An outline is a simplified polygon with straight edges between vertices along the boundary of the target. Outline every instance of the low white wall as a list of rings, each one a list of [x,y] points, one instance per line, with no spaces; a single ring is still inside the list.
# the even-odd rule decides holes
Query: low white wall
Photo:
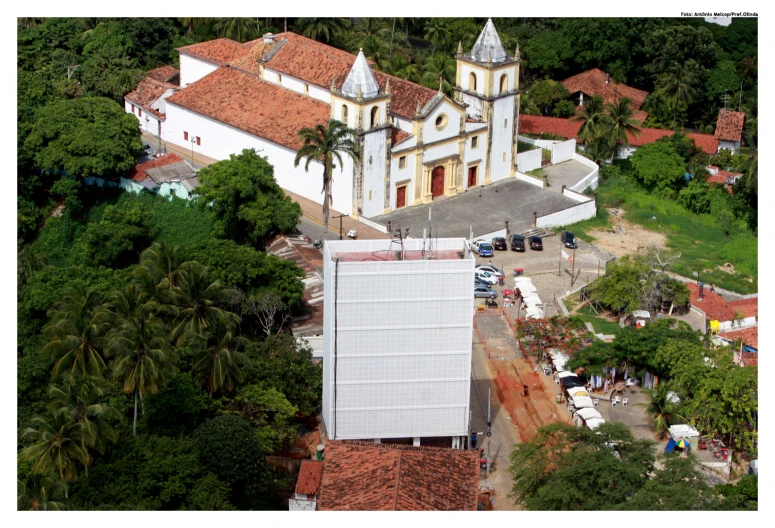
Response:
[[[590,197],[580,193],[572,190],[568,188],[564,188],[562,195],[579,202],[585,202],[590,200]]]
[[[566,141],[553,144],[551,148],[551,158],[552,164],[557,164],[572,159],[574,156],[576,148],[576,142],[574,138]]]
[[[542,167],[542,149],[538,148],[530,151],[519,153],[517,156],[517,169],[521,172],[525,173]]]
[[[569,189],[576,191],[583,192],[588,187],[595,189],[598,187],[599,179],[599,166],[587,158],[577,153],[574,152],[573,159],[583,164],[591,169],[590,174]]]
[[[360,222],[381,232],[387,234],[388,232],[387,227],[383,225],[376,222],[370,220],[360,215],[359,220]]]
[[[473,240],[482,239],[486,240],[489,243],[492,238],[499,237],[505,237],[507,236],[505,227],[499,230],[479,235],[474,235]]]
[[[519,172],[515,172],[515,178],[518,180],[524,181],[533,185],[543,188],[546,186],[544,180]],[[541,152],[540,150],[537,152]]]
[[[542,140],[530,138],[523,136],[518,136],[518,140],[527,143],[543,148],[551,149],[554,144],[559,142],[555,140]]]
[[[540,228],[545,227],[566,226],[586,219],[593,218],[596,214],[596,208],[594,200],[589,201],[546,215],[537,217],[535,226]]]

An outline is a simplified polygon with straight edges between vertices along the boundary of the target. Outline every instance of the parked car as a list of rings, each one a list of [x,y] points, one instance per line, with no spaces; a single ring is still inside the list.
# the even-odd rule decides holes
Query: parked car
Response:
[[[479,265],[474,269],[485,271],[494,275],[499,279],[501,278],[505,279],[505,275],[503,270],[497,268],[491,265]]]
[[[541,237],[537,236],[531,236],[529,239],[529,244],[531,249],[534,250],[541,250],[543,249]]]
[[[475,270],[475,276],[487,282],[492,285],[497,284],[499,279],[494,275],[488,272],[481,270]]]
[[[511,250],[516,251],[524,252],[526,250],[525,245],[525,240],[523,235],[519,234],[513,234],[511,238]]]
[[[577,249],[577,242],[575,237],[572,232],[567,231],[563,231],[561,235],[561,241],[563,246],[572,249]]]
[[[495,299],[497,296],[497,292],[488,287],[484,286],[475,286],[474,291],[474,298],[486,298]]]
[[[474,285],[477,286],[481,285],[489,287],[491,284],[490,282],[480,277],[476,276],[474,278]]]
[[[507,249],[507,245],[506,240],[504,237],[494,237],[491,242],[491,244],[495,250],[505,250]]]
[[[481,257],[487,257],[493,255],[493,248],[491,244],[487,242],[483,239],[478,239],[472,243],[472,248],[475,253]]]

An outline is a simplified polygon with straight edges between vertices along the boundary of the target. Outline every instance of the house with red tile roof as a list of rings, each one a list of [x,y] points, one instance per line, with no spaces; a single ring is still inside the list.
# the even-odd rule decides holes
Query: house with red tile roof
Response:
[[[648,113],[640,110],[650,92],[631,87],[624,84],[615,82],[608,74],[597,68],[589,70],[570,77],[561,82],[579,106],[584,106],[585,97],[588,100],[595,96],[599,96],[607,103],[614,103],[624,97],[629,98],[635,111],[633,117],[642,123],[647,119]]]
[[[734,359],[737,364],[741,366],[754,366],[758,365],[758,326],[755,326],[747,328],[721,333],[716,336],[721,340],[721,344],[734,348]]]
[[[728,302],[719,294],[711,291],[709,284],[704,284],[701,289],[696,282],[687,282],[690,295],[690,304],[704,314],[712,333],[723,333],[738,329],[756,326],[758,322],[758,296],[750,297]]]
[[[733,110],[722,109],[719,113],[714,137],[719,141],[719,150],[723,148],[729,149],[735,154],[740,147],[745,119],[745,113],[733,111]]]
[[[709,166],[705,168],[708,170],[709,175],[706,179],[707,184],[722,185],[731,193],[733,192],[732,187],[742,176],[743,174],[722,170],[715,166]]]
[[[126,191],[136,193],[146,190],[170,198],[174,196],[185,199],[191,199],[199,185],[197,172],[186,160],[174,153],[165,153],[138,164],[131,170],[127,177],[121,177],[119,186]]]
[[[125,97],[126,111],[134,113],[151,133],[160,135],[160,139],[211,158],[224,159],[249,147],[261,152],[275,168],[274,175],[281,187],[321,204],[321,165],[313,160],[308,169],[294,164],[299,130],[323,124],[334,117],[355,131],[362,153],[356,163],[348,157],[335,169],[332,188],[334,210],[355,217],[375,217],[403,207],[425,203],[516,175],[518,107],[519,52],[507,54],[492,23],[489,19],[470,52],[457,51],[457,81],[453,96],[375,70],[362,52],[355,55],[290,32],[270,34],[244,44],[225,38],[179,47],[180,71],[167,67],[149,72],[136,89]]]
[[[323,511],[476,511],[479,491],[479,452],[474,450],[459,450],[446,448],[329,440],[326,444],[321,476],[317,490],[317,509]],[[311,491],[316,482],[314,477],[301,473],[295,491]]]
[[[322,476],[323,466],[323,462],[315,460],[303,460],[301,464],[293,498],[289,498],[289,511],[313,511],[317,509],[317,500]]]

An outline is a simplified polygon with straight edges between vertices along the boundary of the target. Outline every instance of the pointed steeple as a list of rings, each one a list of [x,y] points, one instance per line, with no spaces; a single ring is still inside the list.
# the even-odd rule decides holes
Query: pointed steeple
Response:
[[[491,61],[495,63],[503,62],[506,58],[506,54],[491,18],[490,18],[475,43],[471,53],[471,58],[478,62],[488,62],[488,57],[491,57]]]
[[[352,67],[345,80],[341,90],[344,95],[351,97],[358,97],[359,91],[362,98],[370,98],[379,94],[379,87],[377,82],[361,49]]]

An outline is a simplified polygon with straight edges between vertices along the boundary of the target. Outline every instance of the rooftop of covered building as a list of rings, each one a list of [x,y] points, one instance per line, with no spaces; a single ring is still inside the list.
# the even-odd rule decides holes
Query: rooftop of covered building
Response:
[[[337,259],[342,262],[414,261],[427,260],[431,261],[452,260],[464,260],[472,257],[465,240],[461,238],[447,238],[439,239],[405,238],[401,241],[397,236],[392,239],[354,240],[330,241],[326,242],[328,252],[332,259]]]
[[[579,92],[582,92],[590,96],[601,96],[605,102],[612,103],[623,97],[629,98],[634,109],[639,110],[648,96],[649,92],[628,86],[623,83],[618,83],[613,80],[610,75],[597,68],[594,68],[570,77],[560,82],[571,94]]]

